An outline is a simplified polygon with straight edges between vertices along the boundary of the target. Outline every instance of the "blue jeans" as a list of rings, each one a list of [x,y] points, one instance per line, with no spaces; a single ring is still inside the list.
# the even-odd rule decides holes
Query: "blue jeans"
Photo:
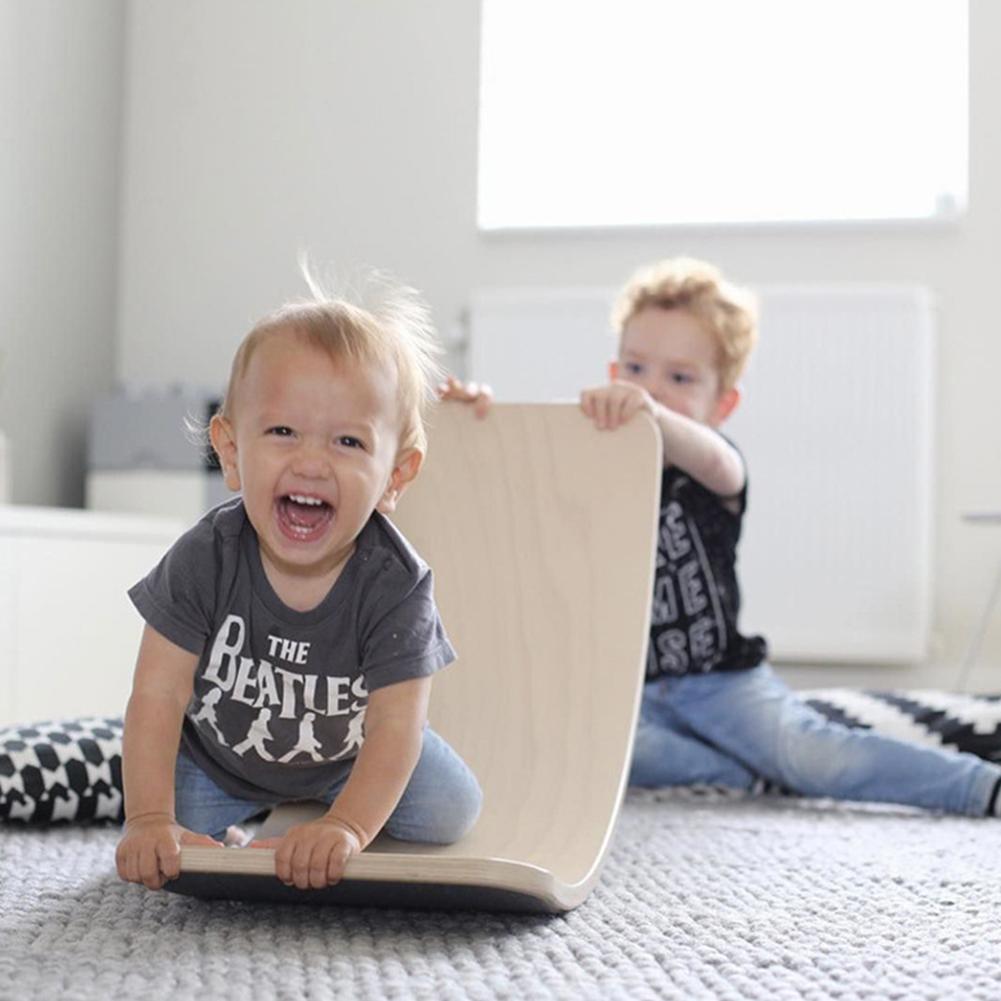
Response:
[[[764,664],[749,670],[662,678],[645,684],[634,748],[629,784],[650,787],[707,783],[749,790],[761,776],[801,795],[861,801],[883,801],[966,815],[985,815],[1001,768],[972,755],[910,743],[832,722],[804,702]]]
[[[399,840],[446,844],[459,840],[473,825],[481,811],[482,795],[477,779],[455,751],[429,727],[425,727],[421,754],[402,797],[384,827],[386,833]],[[187,829],[221,840],[230,825],[237,825],[285,801],[278,797],[272,802],[253,801],[235,797],[224,791],[195,763],[182,747],[178,754],[175,775],[175,812],[178,822]],[[318,799],[331,804],[347,781],[346,777],[333,785]]]

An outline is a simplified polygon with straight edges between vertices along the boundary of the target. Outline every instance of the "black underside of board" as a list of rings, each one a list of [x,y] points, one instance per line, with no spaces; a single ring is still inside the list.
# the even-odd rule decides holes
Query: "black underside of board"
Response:
[[[554,913],[558,910],[547,902],[525,893],[489,886],[362,880],[351,879],[320,889],[301,889],[286,885],[272,875],[225,873],[183,872],[176,879],[168,881],[164,888],[171,892],[211,900],[331,906],[398,908],[429,910],[463,910],[541,913]]]

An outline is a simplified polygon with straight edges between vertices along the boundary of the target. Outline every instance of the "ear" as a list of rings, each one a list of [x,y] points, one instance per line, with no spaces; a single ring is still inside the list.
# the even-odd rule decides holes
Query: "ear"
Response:
[[[211,443],[222,467],[225,484],[230,490],[239,491],[241,487],[237,462],[237,449],[234,429],[232,423],[226,418],[216,413],[211,419],[209,429]]]
[[[376,509],[383,514],[391,514],[396,508],[398,500],[409,484],[416,478],[424,459],[424,454],[416,449],[409,449],[398,456],[386,490],[376,505]]]
[[[616,382],[619,378],[619,365],[618,360],[611,360],[608,365],[609,382]]]
[[[731,415],[738,405],[741,399],[741,393],[739,388],[735,386],[721,393],[717,399],[711,417],[711,424],[714,426],[721,424]]]

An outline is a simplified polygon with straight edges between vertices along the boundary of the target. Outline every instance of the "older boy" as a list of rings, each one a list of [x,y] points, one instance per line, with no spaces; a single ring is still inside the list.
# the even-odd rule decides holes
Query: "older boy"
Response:
[[[243,496],[207,514],[129,594],[146,621],[124,733],[125,830],[116,855],[121,878],[158,888],[179,872],[179,845],[221,839],[228,828],[285,799],[323,799],[331,807],[321,819],[291,829],[276,846],[276,874],[289,885],[321,887],[340,878],[349,857],[363,850],[382,828],[402,840],[450,842],[474,823],[482,800],[477,781],[451,748],[425,724],[432,674],[455,659],[433,603],[431,571],[385,517],[417,474],[425,451],[424,410],[436,364],[424,305],[400,291],[378,315],[331,298],[286,306],[257,324],[237,351],[223,408],[209,429],[228,486]]]
[[[892,802],[971,815],[996,814],[1001,768],[973,756],[911,744],[830,722],[800,699],[770,670],[764,638],[742,636],[737,627],[740,599],[736,571],[737,546],[747,499],[747,477],[742,456],[718,429],[739,403],[738,381],[757,337],[755,311],[749,294],[726,283],[717,269],[701,261],[676,257],[637,271],[621,292],[612,317],[619,339],[618,358],[610,364],[610,384],[583,391],[580,406],[601,430],[615,430],[642,409],[652,416],[662,432],[664,459],[661,508],[647,673],[630,777],[631,785],[652,786],[703,783],[750,789],[764,778],[803,795]],[[489,391],[452,382],[442,389],[445,398],[475,400],[481,413],[489,403]]]

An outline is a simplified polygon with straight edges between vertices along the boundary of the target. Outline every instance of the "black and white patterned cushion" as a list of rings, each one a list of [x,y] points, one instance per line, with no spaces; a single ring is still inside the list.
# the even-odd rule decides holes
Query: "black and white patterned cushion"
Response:
[[[932,690],[910,690],[876,691],[832,688],[802,691],[796,693],[825,716],[853,728],[870,729],[880,734],[920,744],[968,752],[990,761],[1001,762],[1001,695],[968,695]]]
[[[121,718],[82,718],[76,720],[43,722],[30,725],[0,727],[0,820],[44,824],[62,821],[121,821],[123,814],[121,755],[123,722]]]

